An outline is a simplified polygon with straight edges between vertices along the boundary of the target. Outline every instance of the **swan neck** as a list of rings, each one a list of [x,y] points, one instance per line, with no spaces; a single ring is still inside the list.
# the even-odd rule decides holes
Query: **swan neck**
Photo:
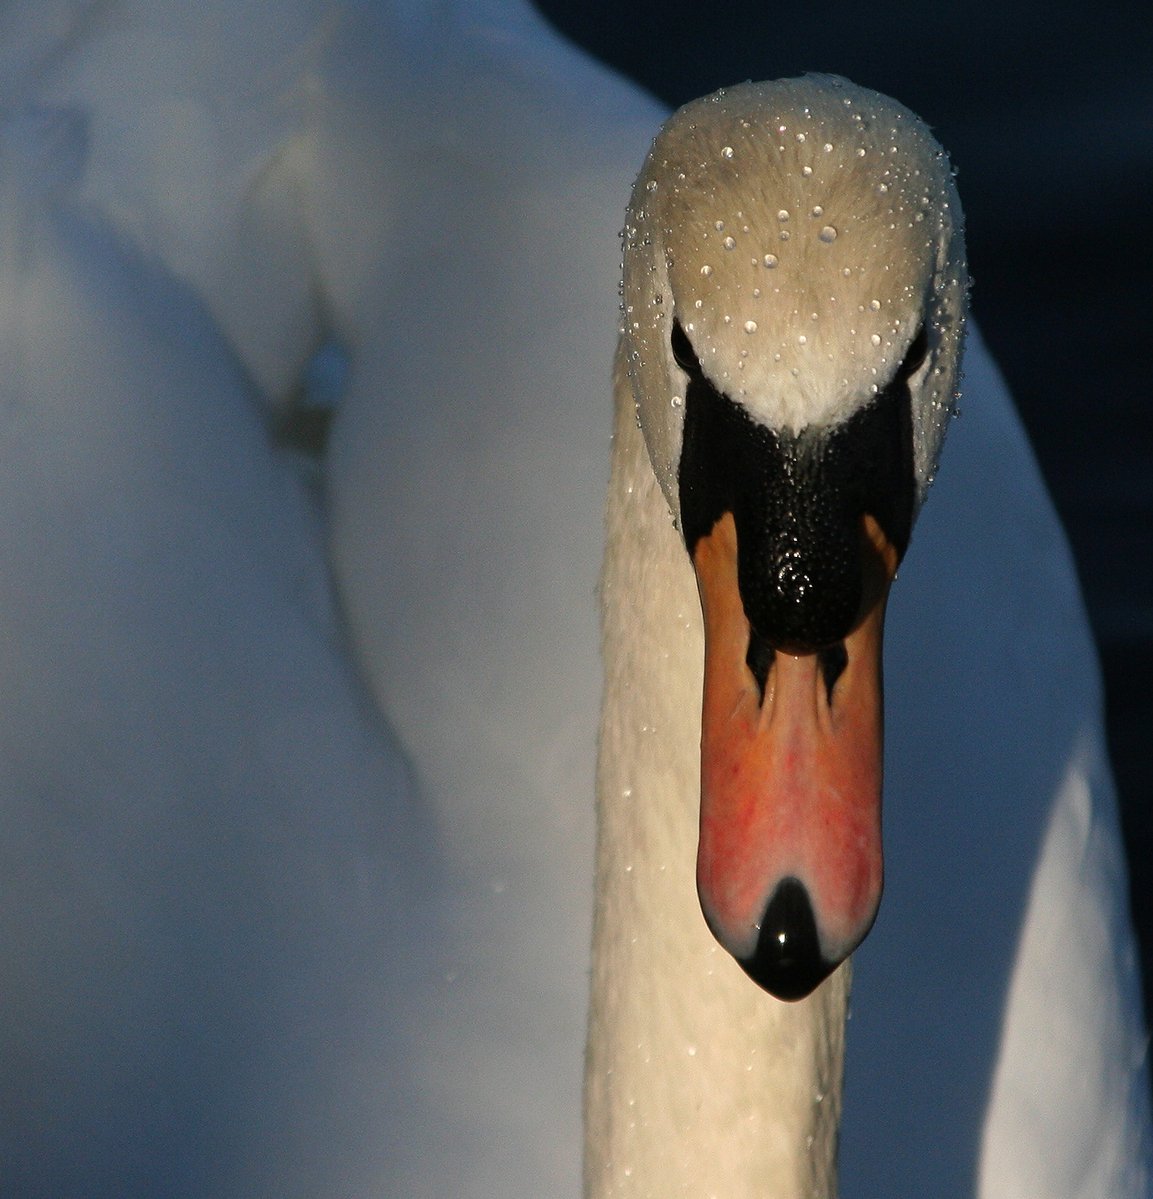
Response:
[[[703,633],[694,577],[637,428],[632,398],[618,361],[617,404],[602,580],[602,643],[605,676],[598,773],[598,832],[592,987],[586,1074],[585,1196],[589,1198],[689,1194],[809,1196],[834,1194],[848,971],[842,967],[806,1001],[782,1004],[756,987],[710,936],[701,914],[694,883],[700,796],[699,756]]]

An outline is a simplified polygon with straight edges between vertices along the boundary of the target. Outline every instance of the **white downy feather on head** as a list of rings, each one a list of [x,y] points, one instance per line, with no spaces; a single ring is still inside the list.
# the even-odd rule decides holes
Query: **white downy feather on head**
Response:
[[[710,382],[763,425],[793,434],[837,425],[869,402],[894,377],[923,326],[929,350],[910,380],[918,501],[931,481],[956,391],[967,291],[962,215],[948,159],[921,119],[891,99],[833,76],[809,75],[802,78],[735,86],[688,104],[671,117],[655,140],[632,195],[625,228],[624,343],[638,414],[657,476],[675,514],[686,376],[674,359],[669,343],[674,319],[680,321]]]

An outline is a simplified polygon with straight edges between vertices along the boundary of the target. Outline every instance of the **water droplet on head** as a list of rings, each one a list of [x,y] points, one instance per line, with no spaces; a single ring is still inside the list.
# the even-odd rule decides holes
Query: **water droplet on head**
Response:
[[[807,165],[802,167],[802,175],[807,178],[813,174],[813,168]]]
[[[870,338],[871,344],[878,347],[881,343],[881,338],[879,334],[873,333]]]
[[[812,208],[811,212],[811,216],[815,218],[822,216],[824,211],[822,206],[817,205]]]
[[[731,146],[726,145],[722,148],[721,153],[722,157],[726,159],[732,159],[734,152]]]
[[[671,406],[675,409],[680,408],[683,403],[683,397],[677,395],[671,396]]]
[[[803,345],[807,344],[807,336],[803,334],[799,334],[797,338],[798,344]]]
[[[703,264],[700,269],[700,274],[705,277],[711,276],[712,272],[712,267],[708,264]]]
[[[725,250],[730,250],[734,249],[736,244],[734,238],[731,236],[726,236],[723,240],[722,244]]]
[[[820,241],[827,244],[835,241],[838,235],[837,229],[830,225],[826,225],[821,230],[818,236]]]
[[[881,305],[880,301],[877,299],[872,299],[869,304],[869,308],[873,311],[877,311],[880,309]]]
[[[754,334],[757,330],[757,325],[756,321],[749,319],[744,324],[744,329],[747,334]]]
[[[714,224],[715,229],[719,232],[724,230],[725,225],[723,220],[717,220]]]
[[[780,209],[777,214],[778,221],[784,222],[789,221],[790,215],[787,209]]]
[[[646,190],[651,193],[656,191],[658,187],[658,182],[655,180],[649,180],[646,184]]]

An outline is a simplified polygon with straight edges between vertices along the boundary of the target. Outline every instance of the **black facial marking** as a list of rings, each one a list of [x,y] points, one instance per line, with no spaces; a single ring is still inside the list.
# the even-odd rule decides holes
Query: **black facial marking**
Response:
[[[852,630],[861,608],[864,578],[861,519],[870,513],[901,557],[908,546],[916,492],[909,379],[927,352],[927,335],[922,328],[890,384],[852,418],[830,429],[791,435],[767,430],[707,381],[686,332],[674,321],[671,349],[688,377],[679,482],[682,530],[689,553],[726,510],[732,512],[737,527],[739,588],[746,614],[756,634],[773,648],[799,653],[836,645]],[[765,657],[750,644],[750,666]]]

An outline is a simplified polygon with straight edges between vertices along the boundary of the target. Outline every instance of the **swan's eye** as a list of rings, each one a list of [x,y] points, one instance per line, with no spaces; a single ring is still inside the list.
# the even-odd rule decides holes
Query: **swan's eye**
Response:
[[[674,320],[671,338],[671,347],[674,358],[678,365],[688,373],[692,374],[699,371],[699,361],[688,338],[679,321]]]
[[[898,372],[898,380],[907,380],[915,373],[925,360],[928,347],[927,328],[923,323],[916,336],[913,340]]]

